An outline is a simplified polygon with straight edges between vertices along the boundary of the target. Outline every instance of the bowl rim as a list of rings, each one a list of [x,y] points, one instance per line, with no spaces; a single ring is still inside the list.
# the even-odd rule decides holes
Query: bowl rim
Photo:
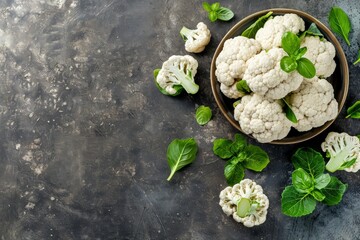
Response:
[[[270,144],[285,145],[303,142],[315,137],[327,129],[338,117],[345,103],[348,94],[349,84],[349,70],[346,57],[340,43],[335,36],[329,29],[329,28],[316,18],[309,14],[300,10],[285,8],[272,8],[270,9],[265,9],[251,14],[242,19],[233,26],[223,37],[217,47],[212,58],[210,70],[210,80],[212,92],[216,102],[222,113],[230,124],[244,134],[254,139],[254,137],[243,132],[238,123],[238,122],[229,116],[225,107],[221,100],[216,88],[218,83],[215,74],[216,59],[223,48],[224,42],[228,39],[234,36],[235,32],[243,25],[248,22],[253,21],[271,11],[274,14],[278,15],[290,13],[296,14],[303,18],[314,23],[319,27],[320,31],[324,32],[328,37],[328,41],[332,42],[336,50],[336,54],[339,59],[339,65],[341,72],[343,93],[338,102],[338,112],[336,117],[332,120],[328,121],[323,125],[305,132],[314,131],[313,134],[303,135],[288,138],[286,137],[282,139],[269,142]]]

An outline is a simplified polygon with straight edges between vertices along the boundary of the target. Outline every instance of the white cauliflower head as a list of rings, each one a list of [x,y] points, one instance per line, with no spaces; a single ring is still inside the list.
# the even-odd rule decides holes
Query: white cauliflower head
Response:
[[[333,86],[326,80],[315,77],[311,79],[304,79],[304,80],[299,89],[295,91],[288,96],[288,102],[291,106],[293,111],[297,117],[298,123],[294,126],[299,132],[307,131],[313,128],[321,126],[328,121],[335,119],[338,113],[338,104],[334,96],[334,91]]]
[[[329,162],[327,163],[326,168],[329,172],[333,172],[337,170],[344,170],[348,172],[357,172],[360,168],[360,142],[359,138],[355,136],[351,136],[346,133],[342,133],[330,132],[327,136],[325,140],[321,145],[322,150],[327,153],[330,158]]]
[[[239,121],[239,124],[241,128],[246,134],[250,134],[260,142],[264,143],[273,141],[281,139],[287,136],[290,131],[292,124],[286,117],[282,106],[278,100],[268,99],[256,94],[247,95],[242,98],[240,103],[235,107],[234,114],[235,120]]]
[[[297,89],[303,81],[303,77],[296,71],[290,72],[292,73],[287,73],[281,69],[280,64],[281,59],[285,56],[287,56],[286,52],[281,48],[274,48],[267,51],[263,51],[248,60],[247,64],[248,66],[244,74],[243,78],[247,83],[250,89],[255,93],[266,96],[267,98],[276,99],[280,99],[284,97],[289,93]]]
[[[284,33],[289,31],[296,34],[300,31],[305,31],[305,24],[302,18],[295,14],[287,14],[280,16],[276,16],[266,21],[265,25],[256,32],[255,39],[259,41],[263,49],[268,50],[277,47],[281,47],[281,40]]]
[[[219,204],[222,208],[223,212],[228,216],[232,215],[235,221],[243,223],[247,227],[252,227],[264,223],[266,219],[267,211],[269,205],[269,201],[267,197],[263,192],[262,186],[256,184],[255,182],[249,179],[243,179],[240,183],[236,184],[232,187],[227,187],[220,192],[220,200]],[[241,217],[238,214],[238,210],[237,208],[239,201],[244,200],[248,203],[247,209],[241,209],[245,214],[245,216]]]
[[[237,90],[236,83],[236,81],[233,85],[229,86],[226,85],[222,83],[220,85],[220,89],[223,94],[227,97],[233,99],[237,99],[244,96],[246,94],[242,92]]]
[[[302,40],[301,47],[307,47],[307,51],[303,57],[308,58],[314,65],[316,69],[316,76],[326,78],[332,75],[335,70],[336,66],[334,59],[336,53],[334,45],[330,42],[324,39],[321,39],[317,36],[307,36]]]
[[[216,69],[215,74],[219,82],[229,86],[233,85],[236,80],[241,80],[245,71],[246,67],[246,61],[261,51],[261,46],[257,40],[245,38],[247,37],[237,36],[239,37],[232,38],[225,41],[223,48],[216,60]]]
[[[177,94],[179,87],[185,89],[186,93],[194,94],[198,92],[199,86],[195,83],[194,78],[197,72],[198,63],[196,59],[189,55],[182,56],[178,55],[172,55],[168,60],[164,62],[161,69],[158,74],[156,78],[156,82],[158,83],[159,87],[171,95]]]
[[[189,29],[185,27],[181,28],[180,34],[184,40],[185,42],[185,49],[187,52],[198,53],[202,52],[210,41],[211,37],[211,33],[207,27],[203,22],[199,22],[197,25],[197,29]]]

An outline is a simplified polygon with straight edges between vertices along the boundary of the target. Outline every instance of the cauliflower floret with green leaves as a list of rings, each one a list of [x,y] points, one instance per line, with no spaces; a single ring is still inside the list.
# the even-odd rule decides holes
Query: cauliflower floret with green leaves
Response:
[[[267,50],[278,47],[281,47],[281,43],[282,37],[284,33],[289,31],[297,34],[301,31],[305,31],[305,24],[302,18],[295,14],[287,14],[280,16],[276,16],[266,21],[263,27],[258,30],[254,38],[261,43],[263,49]]]
[[[291,106],[293,111],[297,117],[298,123],[294,125],[294,128],[301,132],[310,130],[310,129],[324,125],[328,121],[335,119],[338,113],[338,104],[334,96],[334,91],[333,86],[326,80],[315,77],[311,79],[304,79],[304,80],[299,89],[290,94],[287,98],[288,102]]]
[[[275,99],[280,99],[284,97],[289,93],[297,89],[301,84],[304,78],[296,71],[290,72],[292,73],[287,73],[281,69],[280,64],[281,58],[287,55],[285,51],[281,48],[274,48],[267,51],[263,51],[253,57],[246,62],[248,66],[244,74],[243,78],[247,83],[249,87],[253,92],[258,94],[263,95],[268,98]]]
[[[236,80],[241,80],[243,76],[246,69],[246,61],[261,51],[261,47],[260,43],[253,39],[246,38],[246,37],[239,36],[237,37],[228,39],[225,42],[222,50],[216,59],[216,67],[215,74],[219,82],[228,86],[233,85]]]
[[[220,200],[219,204],[222,208],[223,212],[228,216],[232,215],[235,221],[243,223],[247,227],[251,227],[259,225],[266,221],[267,210],[269,206],[269,201],[267,197],[263,192],[262,187],[253,181],[249,179],[243,179],[240,183],[236,184],[232,187],[227,187],[221,191],[219,196]],[[240,200],[242,202],[239,204]]]
[[[251,95],[247,95],[242,98],[240,103],[235,107],[234,114],[235,120],[239,121],[239,124],[244,133],[252,135],[256,139],[260,142],[265,143],[281,139],[287,136],[290,131],[292,124],[286,117],[281,104],[279,100],[275,100],[266,98],[257,94],[253,94]]]
[[[317,36],[307,36],[302,40],[301,47],[306,47],[307,51],[303,57],[308,58],[314,65],[316,69],[316,76],[326,78],[332,75],[335,70],[336,66],[334,59],[336,52],[334,45],[330,42],[325,39],[321,39]]]
[[[360,139],[356,136],[350,136],[349,134],[345,133],[330,132],[327,136],[325,140],[321,145],[322,149],[330,159],[326,166],[326,168],[329,172],[333,172],[337,170],[344,170],[348,172],[357,172],[360,168]]]

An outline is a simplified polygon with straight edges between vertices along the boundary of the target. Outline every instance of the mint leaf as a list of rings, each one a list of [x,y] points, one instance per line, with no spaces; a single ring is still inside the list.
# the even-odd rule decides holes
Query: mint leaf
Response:
[[[316,200],[308,193],[301,193],[296,190],[294,186],[287,186],[282,193],[281,206],[282,211],[285,215],[293,217],[298,217],[303,216],[309,214],[313,212],[316,206]]]
[[[217,16],[219,20],[225,21],[229,21],[230,20],[234,17],[234,13],[229,9],[224,7],[220,7],[220,8],[217,12]]]
[[[300,47],[300,41],[299,37],[295,34],[291,32],[285,32],[283,36],[282,35],[282,40],[281,45],[285,52],[290,56],[294,54]]]
[[[314,65],[309,59],[305,58],[301,58],[297,61],[298,67],[297,65],[297,70],[299,73],[301,75],[306,78],[313,78],[316,74],[316,69]]]
[[[325,162],[321,154],[318,152],[310,148],[301,148],[296,151],[296,152],[292,157],[292,162],[295,168],[296,169],[301,168],[305,170],[311,177],[316,178],[323,174],[323,173],[325,169]]]

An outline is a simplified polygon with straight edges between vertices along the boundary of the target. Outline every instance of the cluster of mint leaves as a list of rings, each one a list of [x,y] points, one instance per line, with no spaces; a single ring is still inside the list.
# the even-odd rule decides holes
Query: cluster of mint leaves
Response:
[[[347,184],[342,183],[339,179],[324,172],[325,170],[325,162],[323,156],[318,152],[311,148],[299,148],[292,157],[292,162],[295,168],[292,174],[292,185],[286,187],[282,193],[281,206],[283,214],[293,217],[298,217],[310,214],[314,211],[318,202],[331,206],[338,204],[341,200],[347,188]]]

